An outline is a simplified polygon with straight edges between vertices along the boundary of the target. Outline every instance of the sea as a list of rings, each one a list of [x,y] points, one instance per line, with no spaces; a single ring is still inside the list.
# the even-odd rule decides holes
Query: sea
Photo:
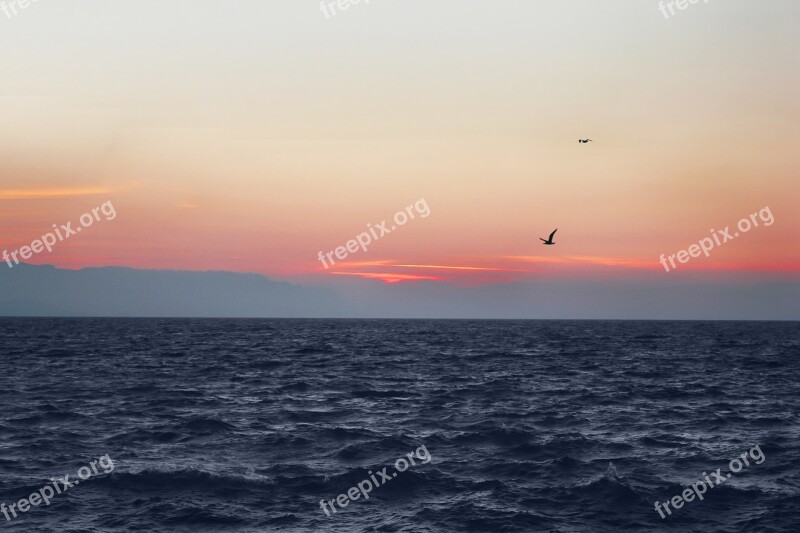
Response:
[[[173,532],[487,532],[800,532],[800,322],[775,322],[198,319],[11,319],[0,321],[0,530],[26,533]]]

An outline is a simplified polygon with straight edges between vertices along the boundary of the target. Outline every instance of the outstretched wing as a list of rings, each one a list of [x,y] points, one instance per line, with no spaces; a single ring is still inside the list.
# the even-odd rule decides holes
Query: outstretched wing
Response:
[[[554,236],[557,231],[557,229],[551,233],[549,237],[549,241],[552,242]]]
[[[547,242],[549,242],[544,239],[540,238],[540,240],[546,243]]]

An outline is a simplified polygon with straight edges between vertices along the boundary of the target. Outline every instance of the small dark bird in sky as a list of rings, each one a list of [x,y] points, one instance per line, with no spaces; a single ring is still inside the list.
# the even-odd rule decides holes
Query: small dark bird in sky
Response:
[[[585,143],[592,142],[592,139],[579,139],[578,143]]]
[[[544,245],[553,245],[555,244],[553,240],[553,238],[557,230],[557,229],[552,232],[547,240],[540,238]]]

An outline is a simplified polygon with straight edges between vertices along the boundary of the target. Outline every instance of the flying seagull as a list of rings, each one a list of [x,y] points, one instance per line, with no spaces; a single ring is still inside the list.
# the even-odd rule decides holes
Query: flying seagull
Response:
[[[555,244],[553,240],[553,238],[557,230],[557,229],[552,232],[547,240],[540,238],[544,245],[553,245]]]
[[[592,140],[590,139],[579,139],[578,143],[585,143],[592,142]]]

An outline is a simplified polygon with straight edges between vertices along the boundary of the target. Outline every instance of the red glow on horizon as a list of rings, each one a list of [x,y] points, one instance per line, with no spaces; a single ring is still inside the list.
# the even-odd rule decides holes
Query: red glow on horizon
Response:
[[[422,281],[441,281],[443,278],[432,276],[428,276],[408,274],[378,273],[374,272],[332,272],[331,275],[340,275],[360,277],[366,279],[376,279],[382,281],[387,284],[391,284]]]

